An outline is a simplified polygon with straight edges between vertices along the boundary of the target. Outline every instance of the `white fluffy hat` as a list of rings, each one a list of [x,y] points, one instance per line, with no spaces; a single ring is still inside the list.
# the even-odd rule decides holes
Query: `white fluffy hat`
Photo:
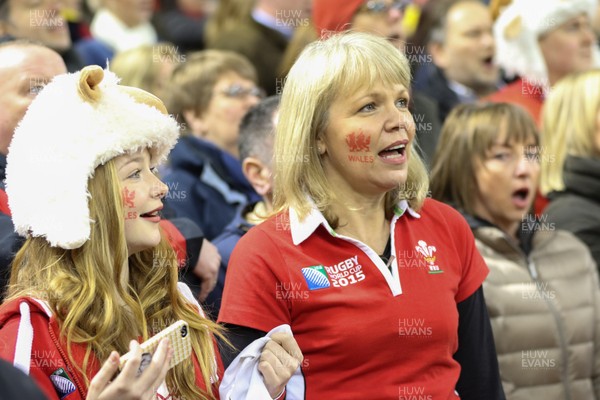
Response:
[[[537,39],[543,34],[553,30],[570,19],[586,12],[592,21],[599,0],[514,0],[503,9],[494,25],[494,34],[496,42],[496,59],[498,63],[505,71],[509,77],[519,76],[539,86],[548,87],[548,74],[545,62]],[[596,47],[593,48],[594,66],[600,66],[600,55]]]
[[[156,160],[163,161],[176,142],[179,134],[179,127],[173,118],[168,115],[163,103],[153,95],[140,89],[118,85],[118,78],[111,72],[91,65],[76,73],[56,76],[34,99],[16,130],[8,151],[6,174],[6,190],[16,231],[22,236],[44,236],[51,246],[72,249],[80,247],[89,239],[91,230],[88,201],[89,197],[88,182],[93,175],[96,167],[121,154],[149,147]]]

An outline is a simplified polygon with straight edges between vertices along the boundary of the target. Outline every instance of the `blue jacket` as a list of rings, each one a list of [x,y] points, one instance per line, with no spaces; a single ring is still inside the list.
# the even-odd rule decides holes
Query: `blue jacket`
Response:
[[[247,212],[253,209],[255,203],[252,203],[238,212],[222,233],[212,241],[217,248],[222,258],[216,286],[206,299],[203,305],[204,310],[216,320],[221,306],[221,300],[223,293],[227,268],[232,251],[239,240],[254,225],[247,222],[243,217]]]
[[[171,153],[169,158],[170,164],[163,180],[169,186],[169,192],[164,200],[168,207],[174,210],[177,216],[190,218],[201,228],[208,240],[212,240],[222,232],[226,226],[234,217],[239,209],[249,202],[258,201],[259,197],[243,175],[240,162],[236,158],[209,142],[192,136],[184,136],[178,142]]]

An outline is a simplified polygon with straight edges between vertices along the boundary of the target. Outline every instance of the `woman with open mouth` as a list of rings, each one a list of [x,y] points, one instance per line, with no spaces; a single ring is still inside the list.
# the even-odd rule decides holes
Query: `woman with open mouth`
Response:
[[[474,234],[477,247],[491,271],[484,283],[485,298],[492,325],[502,382],[507,399],[600,399],[600,390],[594,382],[600,371],[600,339],[598,328],[600,321],[600,294],[594,262],[585,244],[568,232],[558,230],[543,218],[535,218],[531,212],[540,173],[538,135],[534,121],[524,109],[507,103],[461,105],[451,112],[443,127],[432,169],[432,194],[434,198],[452,204],[466,217]]]
[[[473,235],[461,215],[448,206],[427,197],[429,186],[425,167],[416,150],[414,120],[409,110],[410,67],[407,58],[383,37],[365,33],[342,33],[308,45],[290,70],[282,95],[274,149],[274,215],[250,230],[240,239],[230,258],[219,320],[229,325],[236,334],[232,339],[239,349],[279,324],[289,324],[304,356],[301,366],[302,377],[294,382],[294,399],[365,399],[374,400],[424,398],[431,399],[504,400],[489,320],[480,286],[489,271],[475,247]]]

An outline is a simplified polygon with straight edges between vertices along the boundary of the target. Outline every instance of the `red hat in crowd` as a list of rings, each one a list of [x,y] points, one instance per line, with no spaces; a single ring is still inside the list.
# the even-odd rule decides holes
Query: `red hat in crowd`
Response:
[[[312,16],[318,35],[322,37],[323,31],[330,31],[339,32],[348,29],[353,16],[357,11],[365,2],[365,0],[313,0],[312,12]]]

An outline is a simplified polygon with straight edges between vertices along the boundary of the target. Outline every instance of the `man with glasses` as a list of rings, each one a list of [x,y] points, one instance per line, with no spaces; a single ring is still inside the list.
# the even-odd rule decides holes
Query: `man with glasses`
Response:
[[[167,107],[184,126],[185,131],[170,155],[168,169],[163,177],[170,190],[164,202],[180,216],[189,218],[201,227],[208,240],[213,240],[235,216],[239,207],[243,207],[247,202],[261,200],[242,173],[238,149],[239,125],[246,112],[264,96],[264,91],[257,86],[257,74],[251,63],[241,55],[229,51],[205,50],[188,55],[186,62],[176,67],[168,84]]]

